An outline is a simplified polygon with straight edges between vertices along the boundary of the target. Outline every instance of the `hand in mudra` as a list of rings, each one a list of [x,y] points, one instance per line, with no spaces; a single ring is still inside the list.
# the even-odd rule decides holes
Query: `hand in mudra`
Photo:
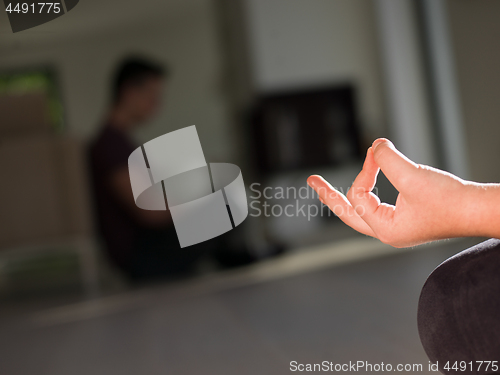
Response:
[[[361,233],[377,238],[383,242],[396,247],[406,247],[444,238],[482,235],[494,237],[500,235],[498,215],[491,212],[491,205],[500,201],[500,186],[496,184],[480,184],[463,180],[449,173],[427,166],[414,163],[397,150],[388,139],[377,139],[368,150],[363,167],[345,196],[336,190],[320,176],[314,175],[308,178],[308,184],[315,189],[321,200],[345,223]],[[380,202],[379,198],[372,192],[380,169],[399,192],[395,206]],[[495,223],[490,222],[496,219]]]

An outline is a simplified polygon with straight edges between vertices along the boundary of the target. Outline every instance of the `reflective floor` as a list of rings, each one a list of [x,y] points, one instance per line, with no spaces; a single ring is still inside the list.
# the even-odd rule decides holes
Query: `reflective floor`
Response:
[[[372,239],[361,239],[332,246],[311,249],[308,257],[305,251],[285,255],[280,258],[249,268],[173,283],[152,285],[97,299],[62,304],[61,301],[4,305],[0,312],[0,375],[32,375],[39,374],[56,375],[201,374],[206,375],[261,374],[290,374],[290,362],[295,361],[299,364],[330,362],[342,364],[352,361],[366,361],[372,364],[423,364],[423,374],[436,372],[427,371],[427,358],[420,345],[416,323],[416,315],[419,292],[428,274],[444,259],[480,240],[444,242],[411,250],[392,249]],[[362,369],[359,373],[371,373]]]

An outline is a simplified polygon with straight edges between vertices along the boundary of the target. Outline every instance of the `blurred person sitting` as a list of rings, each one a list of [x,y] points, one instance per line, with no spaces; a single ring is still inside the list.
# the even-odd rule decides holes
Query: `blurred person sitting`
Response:
[[[139,209],[134,202],[128,170],[128,157],[137,147],[132,140],[129,133],[151,119],[159,111],[166,73],[162,66],[141,58],[129,58],[121,63],[114,78],[111,106],[96,137],[91,143],[89,151],[90,166],[96,209],[98,229],[104,241],[108,258],[132,279],[140,279],[160,276],[181,274],[190,270],[199,258],[207,249],[207,245],[194,246],[184,249],[180,248],[171,216],[169,211],[152,211]]]

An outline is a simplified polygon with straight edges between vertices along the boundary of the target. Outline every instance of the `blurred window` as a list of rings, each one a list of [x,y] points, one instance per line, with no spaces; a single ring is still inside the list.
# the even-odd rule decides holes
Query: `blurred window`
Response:
[[[48,107],[48,112],[50,116],[51,126],[54,132],[61,132],[64,128],[63,105],[58,87],[55,73],[49,69],[28,70],[12,72],[0,72],[0,95],[20,95],[34,93],[44,93],[48,99],[47,103]]]

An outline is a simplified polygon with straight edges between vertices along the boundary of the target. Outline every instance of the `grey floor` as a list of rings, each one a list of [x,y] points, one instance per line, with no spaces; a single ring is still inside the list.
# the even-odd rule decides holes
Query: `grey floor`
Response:
[[[410,364],[422,363],[427,374],[427,359],[420,345],[416,324],[416,314],[419,292],[427,276],[441,261],[470,245],[471,241],[441,243],[428,247],[310,271],[257,283],[233,282],[220,287],[200,288],[200,281],[151,286],[110,297],[104,303],[84,302],[53,308],[25,305],[3,306],[0,316],[0,375],[56,375],[201,374],[205,375],[246,374],[290,374],[290,361],[302,363],[365,361],[372,363]]]

